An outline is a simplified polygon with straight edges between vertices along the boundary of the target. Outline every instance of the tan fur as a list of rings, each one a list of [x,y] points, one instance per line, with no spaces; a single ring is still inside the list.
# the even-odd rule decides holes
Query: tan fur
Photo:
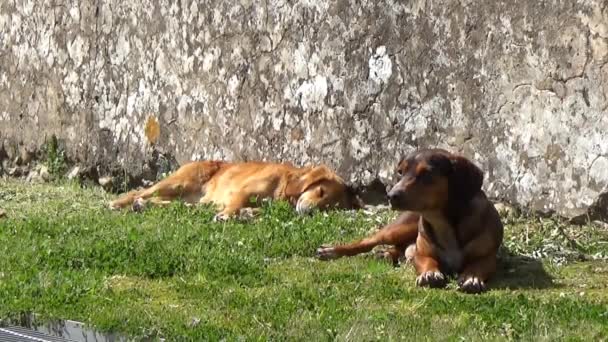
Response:
[[[190,204],[205,203],[215,204],[220,211],[218,218],[224,219],[239,213],[241,209],[251,206],[251,200],[272,199],[289,201],[301,213],[307,212],[314,208],[324,209],[333,208],[352,208],[360,206],[358,201],[350,191],[343,180],[331,170],[325,166],[298,168],[286,163],[201,161],[186,163],[170,176],[147,189],[132,191],[109,204],[112,209],[116,209],[131,206],[135,209],[142,209],[146,203],[166,204],[178,198]]]

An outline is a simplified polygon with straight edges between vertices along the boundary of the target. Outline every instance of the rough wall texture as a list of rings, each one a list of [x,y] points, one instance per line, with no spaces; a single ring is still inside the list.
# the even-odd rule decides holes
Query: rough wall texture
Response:
[[[53,133],[64,143],[71,161],[99,167],[101,174],[119,166],[137,176],[154,151],[174,156],[179,162],[199,158],[292,160],[296,163],[326,162],[352,182],[367,183],[377,178],[390,184],[391,171],[399,156],[417,147],[438,146],[460,151],[477,161],[486,171],[485,188],[490,195],[541,210],[554,210],[568,216],[581,215],[608,188],[608,1],[573,0],[475,1],[264,0],[141,0],[136,2],[104,0],[61,1],[7,0],[0,2],[0,131],[4,156],[11,160],[23,150],[35,150]]]

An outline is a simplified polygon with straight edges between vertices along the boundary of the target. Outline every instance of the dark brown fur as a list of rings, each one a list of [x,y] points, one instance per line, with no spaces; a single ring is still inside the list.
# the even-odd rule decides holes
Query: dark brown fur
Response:
[[[345,245],[319,248],[317,254],[320,259],[330,259],[367,252],[377,245],[386,244],[392,246],[384,255],[394,262],[404,256],[412,260],[418,275],[415,283],[420,286],[443,287],[447,282],[447,276],[457,274],[460,289],[465,292],[476,293],[483,291],[489,278],[496,272],[496,255],[503,238],[503,227],[497,211],[481,189],[483,178],[483,172],[467,158],[438,149],[417,151],[398,163],[397,172],[400,179],[388,193],[392,208],[403,211],[397,220],[365,239]]]

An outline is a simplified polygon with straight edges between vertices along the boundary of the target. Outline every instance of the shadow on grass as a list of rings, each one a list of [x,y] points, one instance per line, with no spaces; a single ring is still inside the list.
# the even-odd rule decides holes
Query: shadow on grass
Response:
[[[489,280],[488,287],[491,289],[508,289],[512,290],[519,289],[542,289],[557,288],[563,286],[554,282],[554,278],[546,271],[541,260],[515,254],[503,247],[500,248],[498,255],[497,273]],[[373,252],[365,254],[365,257],[374,259],[392,264],[383,256],[384,246],[379,248],[375,248]],[[414,267],[409,263],[402,263],[405,261],[401,260],[398,264],[393,264],[393,266],[398,267]]]
[[[547,273],[541,261],[525,256],[514,254],[503,248],[499,254],[497,273],[489,283],[489,287],[493,289],[540,289],[555,288],[560,286],[553,281],[553,277]]]

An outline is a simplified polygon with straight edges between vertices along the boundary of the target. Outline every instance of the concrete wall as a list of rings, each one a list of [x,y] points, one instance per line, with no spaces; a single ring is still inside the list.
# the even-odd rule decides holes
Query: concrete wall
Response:
[[[0,2],[0,137],[3,147],[0,153],[10,161],[41,146],[53,133],[63,142],[71,162],[94,167],[102,174],[122,168],[135,177],[143,175],[159,154],[173,157],[179,162],[199,158],[290,160],[297,163],[326,162],[351,181],[366,184],[377,178],[390,184],[392,170],[399,157],[417,147],[438,146],[465,153],[487,170],[485,188],[489,195],[538,209],[570,216],[581,215],[608,190],[608,2],[583,0],[557,1],[528,0],[516,1],[353,1],[220,0],[60,1],[7,0]]]

